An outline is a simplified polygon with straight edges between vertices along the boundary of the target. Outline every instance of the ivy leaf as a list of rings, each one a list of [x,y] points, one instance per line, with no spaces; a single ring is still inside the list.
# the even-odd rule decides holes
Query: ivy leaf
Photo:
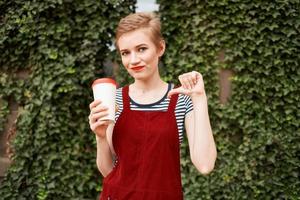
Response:
[[[55,60],[57,59],[58,55],[57,51],[55,50],[50,50],[48,54],[49,58]]]

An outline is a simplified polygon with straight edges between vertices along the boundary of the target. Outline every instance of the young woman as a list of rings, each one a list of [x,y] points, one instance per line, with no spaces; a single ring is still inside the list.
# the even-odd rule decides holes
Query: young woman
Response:
[[[207,103],[203,80],[201,74],[195,71],[179,75],[181,86],[177,88],[161,79],[158,67],[158,63],[165,50],[165,43],[160,31],[160,20],[152,13],[135,13],[123,18],[119,23],[116,34],[116,45],[122,59],[122,63],[128,72],[134,79],[133,83],[117,90],[117,99],[118,109],[116,115],[116,124],[108,125],[100,119],[107,115],[107,108],[102,105],[100,100],[94,101],[90,104],[90,112],[89,121],[91,129],[96,134],[97,148],[97,165],[104,178],[100,200],[183,200],[180,172],[180,146],[183,136],[183,129],[185,128],[187,135],[192,163],[203,174],[207,174],[213,169],[216,158],[216,149],[209,118]]]

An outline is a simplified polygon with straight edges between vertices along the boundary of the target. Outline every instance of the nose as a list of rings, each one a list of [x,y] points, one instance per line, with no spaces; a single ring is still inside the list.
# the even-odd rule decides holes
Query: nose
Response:
[[[133,65],[134,65],[140,62],[140,58],[138,56],[135,52],[132,52],[131,55],[130,60],[130,64]]]

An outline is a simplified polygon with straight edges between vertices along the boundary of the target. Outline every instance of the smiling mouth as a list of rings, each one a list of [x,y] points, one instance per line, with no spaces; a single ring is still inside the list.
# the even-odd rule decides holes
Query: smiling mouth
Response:
[[[145,67],[143,66],[138,66],[130,68],[135,71],[139,71]]]

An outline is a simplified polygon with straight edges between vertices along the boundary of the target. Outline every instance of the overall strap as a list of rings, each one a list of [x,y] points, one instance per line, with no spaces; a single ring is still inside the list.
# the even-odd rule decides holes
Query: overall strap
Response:
[[[174,112],[175,110],[175,109],[177,102],[178,98],[178,94],[174,94],[173,96],[172,94],[170,101],[168,109],[168,112]]]
[[[126,110],[130,110],[130,105],[129,90],[129,86],[127,85],[123,87],[122,90],[123,105],[123,109]]]

